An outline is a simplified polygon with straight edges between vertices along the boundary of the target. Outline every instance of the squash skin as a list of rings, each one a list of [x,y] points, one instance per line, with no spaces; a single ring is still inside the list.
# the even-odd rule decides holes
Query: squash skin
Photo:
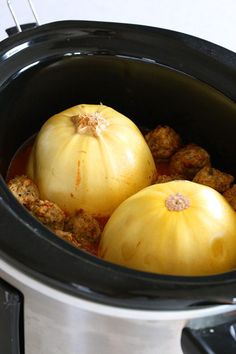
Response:
[[[131,195],[152,183],[156,175],[156,167],[149,148],[137,126],[128,118],[109,107],[102,105],[89,105],[81,104],[55,115],[47,120],[38,134],[30,156],[27,168],[27,174],[38,186],[41,198],[56,202],[66,213],[72,213],[82,209],[96,217],[108,217],[120,203]],[[97,134],[78,133],[72,118],[81,115],[92,115],[99,114],[108,125]]]
[[[154,185],[146,188],[127,199],[114,211],[103,231],[99,247],[99,256],[108,261],[134,269],[148,272],[171,275],[194,276],[212,275],[232,270],[236,267],[236,214],[221,194],[209,187],[188,181],[181,180]],[[180,211],[169,211],[166,206],[166,199],[171,195],[180,193],[189,199],[189,207]]]

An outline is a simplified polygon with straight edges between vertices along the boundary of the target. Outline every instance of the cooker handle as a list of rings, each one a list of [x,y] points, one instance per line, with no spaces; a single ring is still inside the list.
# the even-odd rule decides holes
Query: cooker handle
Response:
[[[22,31],[24,31],[28,29],[37,27],[37,24],[35,23],[28,23],[26,24],[22,24],[21,27]],[[5,31],[7,34],[9,36],[14,35],[12,34],[18,33],[17,27],[15,26],[13,27],[12,27],[5,29]]]
[[[7,30],[6,29],[7,34],[12,34],[16,32],[21,32],[25,29],[31,27],[35,27],[41,24],[40,23],[37,13],[31,0],[27,0],[32,13],[35,20],[35,23],[23,25],[20,25],[20,23],[18,19],[15,11],[12,5],[11,0],[7,0],[7,4],[12,16],[15,23],[16,27],[11,28]]]
[[[181,341],[182,349],[184,354],[236,354],[236,320],[232,321],[234,322],[226,323],[217,326],[201,329],[192,329],[187,327],[183,329]]]

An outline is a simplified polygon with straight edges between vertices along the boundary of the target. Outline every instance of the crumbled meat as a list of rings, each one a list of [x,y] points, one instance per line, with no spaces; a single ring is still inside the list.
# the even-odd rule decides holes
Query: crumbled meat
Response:
[[[58,205],[52,202],[45,200],[41,200],[37,199],[34,203],[30,204],[28,208],[35,217],[42,223],[46,226],[52,229],[59,229],[63,230],[64,226],[65,218],[65,214],[60,208]]]
[[[171,157],[170,164],[170,169],[172,174],[179,174],[190,180],[195,176],[197,172],[205,166],[210,165],[210,157],[207,151],[201,147],[197,145],[193,144],[189,144],[179,150]]]
[[[229,189],[235,178],[231,175],[220,171],[220,170],[213,168],[209,166],[206,166],[200,170],[195,176],[193,179],[194,182],[205,185],[211,187],[221,193],[225,192],[228,188]]]
[[[101,230],[98,221],[93,217],[89,214],[85,212],[82,210],[80,210],[70,217],[68,219],[65,226],[65,230],[71,232],[76,235],[77,240],[83,239],[81,238],[86,239],[91,242],[97,242],[101,234]]]
[[[223,195],[228,202],[233,208],[236,212],[236,184],[234,184],[234,185],[223,193]]]
[[[10,190],[20,203],[26,207],[28,207],[30,204],[35,202],[39,197],[39,191],[37,187],[33,181],[26,176],[24,175],[20,175],[22,176],[17,176],[8,182],[8,186]]]
[[[180,137],[171,127],[167,126],[157,126],[155,129],[149,132],[145,135],[145,138],[150,149],[152,153],[154,160],[156,161],[159,159],[165,159],[169,158],[180,148],[181,144],[181,139]]]

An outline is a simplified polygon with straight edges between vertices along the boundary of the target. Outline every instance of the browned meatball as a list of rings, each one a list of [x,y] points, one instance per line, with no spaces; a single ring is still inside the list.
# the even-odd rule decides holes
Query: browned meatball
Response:
[[[213,168],[209,166],[206,166],[200,170],[195,176],[193,180],[194,182],[205,185],[211,187],[221,193],[225,192],[228,188],[229,189],[235,178],[231,175],[220,171],[220,170]]]
[[[37,187],[31,179],[24,175],[23,175],[15,177],[8,182],[8,186],[10,190],[20,203],[27,207],[28,207],[28,205],[36,201],[39,197],[39,191]]]
[[[65,240],[75,247],[88,252],[94,255],[97,255],[97,250],[98,242],[94,242],[90,240],[89,240],[85,237],[83,237],[76,235],[71,232],[65,231],[58,229],[54,229],[56,230],[52,230],[56,235]]]
[[[159,183],[163,183],[176,180],[183,180],[184,178],[183,176],[179,175],[159,175],[156,180],[155,183],[155,184]]]
[[[170,165],[170,169],[173,174],[179,174],[183,176],[187,179],[192,179],[201,168],[210,164],[210,157],[206,150],[199,146],[194,144],[189,144],[184,147],[175,153],[171,158]]]
[[[62,229],[53,229],[52,231],[58,236],[63,239],[67,241],[73,245],[78,248],[80,248],[81,245],[80,244],[77,240],[75,236],[75,235],[70,232],[61,230]]]
[[[84,212],[83,210],[80,210],[68,219],[65,226],[65,230],[66,230],[75,234],[78,241],[82,238],[86,239],[93,242],[97,242],[101,234],[101,230],[98,221],[89,214]]]
[[[39,200],[39,199],[32,203],[28,206],[28,208],[35,217],[42,223],[46,226],[52,229],[59,229],[63,230],[64,226],[65,218],[65,214],[60,208],[58,205],[52,202],[45,200]]]
[[[157,128],[156,128],[145,135],[145,138],[155,160],[161,159],[165,159],[169,158],[180,148],[181,144],[181,139],[180,137],[171,127],[167,126],[157,126]]]
[[[64,231],[60,229],[52,229],[53,232],[58,236],[63,239],[67,240],[72,243],[73,241],[73,237],[74,237],[72,233],[67,231]]]
[[[234,185],[223,193],[223,195],[229,203],[233,208],[236,212],[236,184],[234,184]]]

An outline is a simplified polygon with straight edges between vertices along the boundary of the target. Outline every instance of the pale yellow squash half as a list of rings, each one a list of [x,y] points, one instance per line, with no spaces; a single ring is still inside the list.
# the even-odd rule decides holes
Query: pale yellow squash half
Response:
[[[127,199],[115,210],[107,224],[102,235],[99,250],[99,255],[106,260],[121,265],[139,270],[157,273],[175,275],[205,275],[221,273],[236,268],[236,214],[221,194],[209,187],[188,181],[173,181],[167,183],[157,184],[146,188]]]
[[[129,119],[113,109],[103,105],[88,105],[82,104],[66,110],[48,119],[39,132],[28,163],[27,174],[37,184],[42,199],[47,199],[56,203],[64,210],[69,213],[82,209],[96,216],[109,216],[118,205],[124,200],[141,189],[151,184],[155,178],[156,168],[149,148],[137,126]]]

